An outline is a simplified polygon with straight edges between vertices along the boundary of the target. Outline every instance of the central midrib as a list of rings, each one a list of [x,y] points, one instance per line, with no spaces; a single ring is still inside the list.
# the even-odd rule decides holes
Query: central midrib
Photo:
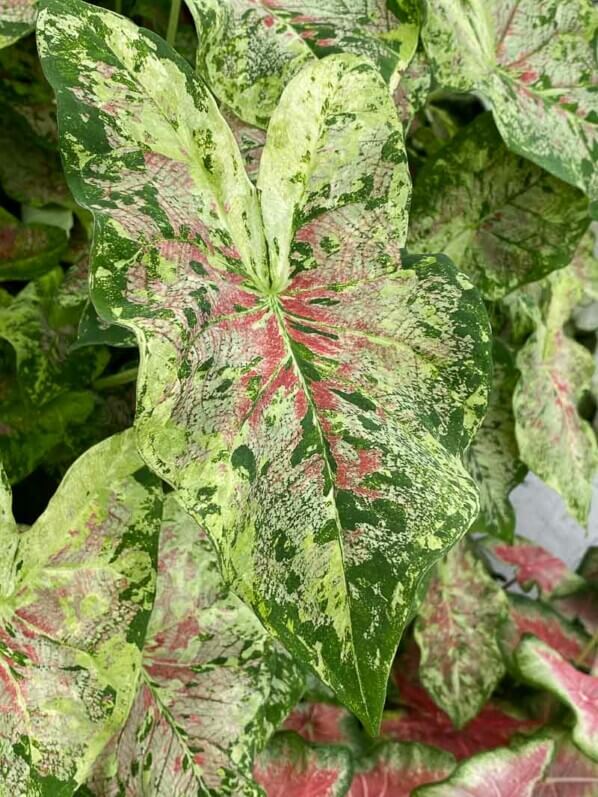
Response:
[[[270,300],[271,309],[277,319],[281,336],[284,342],[309,406],[312,411],[322,450],[322,457],[332,488],[332,502],[334,510],[334,518],[336,523],[338,535],[338,543],[340,551],[347,604],[347,609],[349,616],[350,643],[354,659],[354,666],[361,696],[364,707],[369,715],[368,704],[364,691],[360,673],[359,662],[355,648],[352,624],[351,597],[347,581],[342,536],[343,529],[336,502],[336,488],[333,468],[328,455],[325,436],[320,422],[315,401],[295,355],[292,342],[285,323],[285,317],[277,297],[273,296]]]

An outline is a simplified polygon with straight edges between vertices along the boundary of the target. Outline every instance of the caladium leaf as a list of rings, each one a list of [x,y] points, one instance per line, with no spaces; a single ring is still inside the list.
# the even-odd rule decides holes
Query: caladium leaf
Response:
[[[509,624],[503,627],[503,633],[501,637],[501,645],[510,658],[525,634],[531,634],[545,642],[567,659],[573,662],[583,663],[589,640],[589,636],[576,625],[568,621],[561,615],[547,604],[527,597],[515,594],[509,594]]]
[[[130,331],[121,326],[107,322],[99,316],[89,300],[83,311],[79,324],[77,339],[71,348],[73,349],[93,345],[111,346],[119,348],[136,348],[136,338]]]
[[[543,781],[536,786],[533,797],[595,797],[598,786],[598,763],[583,755],[565,734],[555,735],[556,751]]]
[[[0,0],[0,48],[7,47],[32,31],[34,27],[37,10],[37,0]]]
[[[589,634],[595,634],[598,630],[598,589],[590,585],[572,594],[562,598],[554,599],[552,603],[558,612],[569,619],[577,619]]]
[[[412,790],[421,785],[443,780],[455,769],[455,759],[450,753],[417,743],[381,742],[366,756],[356,760],[353,780],[347,797],[369,797],[373,795],[399,797],[410,797]]]
[[[352,770],[351,756],[346,748],[339,746],[308,745],[299,735],[289,732],[275,734],[267,748],[259,757],[254,767],[254,776],[268,797],[344,797],[351,782]]]
[[[350,747],[359,747],[360,727],[355,717],[343,707],[335,704],[320,702],[316,703],[304,702],[296,706],[284,722],[283,729],[296,732],[307,741],[323,744],[344,744]]]
[[[488,797],[489,783],[496,797],[532,797],[535,793],[535,788],[541,781],[550,763],[554,748],[554,741],[540,738],[506,748],[480,754],[460,764],[453,774],[444,782],[418,788],[413,793],[413,797]]]
[[[427,59],[422,49],[416,51],[408,66],[401,75],[393,96],[397,111],[405,129],[408,129],[416,113],[424,107],[430,91],[432,82],[432,73]]]
[[[517,536],[510,545],[501,542],[487,541],[483,545],[490,554],[501,562],[514,568],[514,577],[523,590],[529,591],[533,587],[537,587],[543,598],[551,598],[571,594],[584,586],[585,581],[581,576],[570,570],[566,563],[545,548],[521,536]]]
[[[577,404],[584,390],[589,385],[594,369],[593,358],[589,351],[566,335],[563,326],[570,313],[572,297],[577,292],[577,282],[565,271],[559,274],[559,279],[554,281],[545,322],[538,323],[536,330],[518,353],[517,362],[521,375],[513,397],[517,439],[522,459],[538,476],[561,494],[570,512],[582,525],[587,522],[592,494],[592,478],[598,466],[598,448],[595,435],[589,423],[582,419],[577,410]]]
[[[539,279],[551,271],[568,265],[589,223],[587,201],[582,192],[554,177],[524,158],[510,152],[502,142],[491,115],[487,113],[479,116],[424,165],[417,177],[414,188],[408,246],[411,251],[443,251],[469,275],[486,298],[494,300],[522,285]]]
[[[89,786],[100,795],[150,793],[156,797],[176,794],[235,795],[259,795],[251,777],[253,758],[296,701],[304,684],[300,671],[265,632],[249,608],[223,586],[214,551],[208,539],[170,493],[166,498],[161,533],[156,596],[147,633],[135,700],[124,728],[119,729],[94,769]]]
[[[235,138],[244,162],[246,172],[251,181],[255,182],[257,178],[262,154],[265,143],[266,137],[265,131],[257,127],[246,124],[240,121],[234,114],[224,111],[223,115]]]
[[[508,613],[508,605],[505,593],[463,541],[450,551],[438,565],[420,609],[415,628],[415,636],[421,652],[419,676],[423,685],[434,700],[451,718],[456,727],[461,727],[478,714],[505,673],[504,663],[498,642],[498,635]]]
[[[67,237],[64,231],[57,228],[39,224],[23,224],[4,209],[0,208],[0,281],[36,279],[57,265],[67,246]]]
[[[315,57],[302,37],[287,23],[279,18],[266,0],[186,0],[195,22],[198,33],[197,68],[217,97],[246,123],[265,129],[285,86],[304,64]]]
[[[533,637],[527,637],[521,643],[515,654],[517,665],[523,678],[533,685],[547,690],[554,694],[570,707],[575,717],[575,723],[572,733],[572,739],[581,750],[593,759],[598,760],[598,678],[581,672],[564,659],[558,652],[542,641]]]
[[[140,346],[138,437],[143,457],[169,483],[216,543],[226,580],[295,655],[312,666],[374,733],[380,718],[390,665],[419,581],[443,552],[461,536],[477,512],[476,492],[459,459],[486,409],[489,333],[479,297],[445,259],[425,256],[400,262],[409,188],[401,131],[388,90],[374,66],[353,56],[334,56],[308,65],[288,86],[270,123],[256,191],[244,174],[238,147],[205,86],[165,44],[122,18],[83,3],[48,0],[38,24],[40,50],[49,79],[57,90],[65,164],[78,202],[96,214],[93,299],[101,315],[136,331]]]
[[[578,568],[578,573],[587,583],[598,586],[598,546],[590,546],[586,551]]]
[[[466,466],[478,485],[480,492],[480,513],[471,530],[485,532],[508,541],[512,541],[515,527],[515,514],[508,495],[525,477],[527,469],[519,458],[512,404],[512,396],[518,376],[512,354],[504,344],[495,338],[493,349],[493,382],[488,411],[483,423],[465,454]]]
[[[0,727],[0,792],[7,793],[68,794],[86,777],[96,756],[126,718],[133,696],[145,632],[153,598],[158,535],[161,510],[161,487],[158,479],[148,472],[136,452],[132,430],[93,447],[74,464],[47,508],[31,529],[19,533],[10,518],[0,531],[3,555],[0,569],[0,700],[3,709]]]
[[[426,3],[428,12],[421,35],[437,81],[460,91],[478,91],[491,103],[496,123],[509,148],[533,161],[556,176],[584,190],[595,201],[598,196],[598,181],[594,167],[598,137],[595,97],[592,85],[596,70],[596,56],[594,42],[596,27],[596,11],[588,0],[571,0],[565,7],[557,0],[492,0],[488,4],[470,3],[465,0],[440,0]]]

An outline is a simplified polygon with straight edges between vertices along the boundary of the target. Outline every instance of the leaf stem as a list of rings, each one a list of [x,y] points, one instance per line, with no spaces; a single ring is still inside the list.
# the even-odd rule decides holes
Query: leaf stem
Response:
[[[119,14],[122,14],[123,8],[123,0],[114,0],[114,11]]]
[[[174,47],[177,32],[181,6],[181,0],[171,0],[171,5],[166,38],[167,43],[172,47]]]
[[[579,655],[575,661],[576,666],[583,665],[586,659],[592,651],[598,644],[598,630],[596,632],[584,647]]]
[[[98,379],[93,382],[93,388],[97,390],[103,390],[131,383],[136,381],[138,373],[138,367],[136,366],[131,368],[123,370],[117,373],[106,376]]]

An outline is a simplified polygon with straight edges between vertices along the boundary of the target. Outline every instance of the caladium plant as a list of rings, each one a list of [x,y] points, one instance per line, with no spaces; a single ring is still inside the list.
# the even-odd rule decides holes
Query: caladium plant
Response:
[[[591,489],[598,462],[595,364],[598,323],[598,263],[590,217],[596,214],[596,12],[587,0],[494,0],[485,4],[453,0],[185,0],[0,0],[0,461],[4,469],[0,508],[0,793],[41,797],[404,797],[502,794],[506,797],[590,797],[598,788],[595,695],[598,672],[598,570],[595,550],[565,565],[517,516],[510,495],[530,471],[560,493],[568,511],[592,532]]]

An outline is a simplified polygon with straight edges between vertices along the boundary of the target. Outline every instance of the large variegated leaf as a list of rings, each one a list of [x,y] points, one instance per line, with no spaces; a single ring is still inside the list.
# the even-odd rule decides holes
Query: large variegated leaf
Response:
[[[38,224],[23,224],[11,214],[0,207],[0,281],[36,279],[57,265],[67,246],[67,238],[64,231],[56,227]]]
[[[522,459],[538,476],[561,494],[570,512],[583,524],[587,522],[592,494],[592,479],[598,465],[598,448],[593,428],[578,414],[577,405],[583,392],[589,385],[594,369],[593,357],[588,350],[566,335],[563,326],[570,314],[578,288],[577,282],[566,269],[553,277],[550,300],[544,321],[538,323],[535,331],[519,352],[517,362],[521,375],[513,397],[517,439]]]
[[[264,747],[269,736],[298,699],[303,685],[300,672],[261,627],[252,612],[223,586],[213,548],[201,530],[170,493],[166,500],[161,535],[156,595],[146,639],[136,697],[125,726],[115,736],[95,768],[90,785],[98,795],[150,794],[155,797],[194,794],[219,795],[259,795],[251,776],[253,756]]]
[[[455,759],[450,753],[417,743],[399,742],[382,742],[375,747],[365,756],[356,761],[354,777],[347,797],[372,797],[378,795],[382,797],[410,797],[414,789],[423,784],[428,784],[445,779],[455,769]]]
[[[299,735],[288,732],[275,735],[266,750],[261,754],[254,768],[254,775],[267,797],[337,797],[344,797],[351,781],[352,769],[351,757],[348,750],[340,746],[311,745],[303,741]]]
[[[512,540],[515,527],[515,514],[508,495],[523,479],[527,470],[519,458],[512,404],[512,397],[517,378],[517,374],[512,353],[496,338],[493,347],[493,381],[488,410],[483,423],[466,452],[465,458],[466,466],[478,485],[480,492],[480,513],[471,530],[486,532],[508,541]]]
[[[598,762],[593,761],[581,753],[570,740],[565,733],[555,734],[556,752],[543,781],[537,785],[532,797],[595,797],[598,792]]]
[[[598,182],[595,165],[598,142],[598,121],[596,95],[593,87],[596,71],[595,39],[597,23],[596,11],[588,0],[494,0],[470,2],[466,0],[429,0],[422,37],[437,80],[442,84],[461,91],[478,91],[488,99],[492,106],[496,123],[508,147],[562,179],[589,193],[597,212]]]
[[[539,639],[527,637],[521,643],[515,655],[517,664],[522,676],[530,683],[538,687],[546,689],[554,694],[570,707],[575,717],[575,723],[572,733],[573,741],[583,752],[598,761],[598,677],[582,673],[569,663],[555,650]]]
[[[0,0],[0,48],[9,46],[32,31],[34,27],[37,10],[37,0]]]
[[[475,491],[460,459],[485,410],[490,343],[480,298],[445,259],[425,256],[401,262],[398,246],[404,238],[409,187],[401,131],[388,90],[374,66],[349,54],[312,62],[289,84],[271,121],[256,191],[245,175],[237,147],[205,86],[165,44],[115,15],[84,4],[50,0],[38,24],[40,49],[47,73],[57,92],[65,163],[77,200],[96,214],[93,297],[99,313],[136,331],[142,351],[137,428],[142,453],[152,468],[178,489],[181,500],[216,543],[226,580],[294,654],[311,665],[373,731],[379,721],[390,665],[420,579],[470,524],[478,509]]]
[[[199,40],[197,55],[197,68],[219,100],[231,108],[238,117],[250,124],[265,128],[285,86],[302,66],[315,57],[302,37],[287,23],[276,16],[276,10],[263,0],[186,0],[196,23]]]
[[[487,298],[496,299],[523,284],[537,280],[553,270],[568,265],[588,225],[587,201],[582,192],[554,177],[524,158],[511,153],[502,142],[491,115],[487,113],[480,116],[452,139],[435,157],[429,159],[417,176],[413,196],[408,246],[411,251],[443,251],[467,274]]]
[[[456,727],[461,727],[478,714],[505,673],[504,664],[498,642],[498,635],[508,613],[508,604],[503,590],[490,576],[465,543],[460,543],[438,564],[424,601],[421,606],[415,628],[415,635],[421,654],[419,675],[422,683],[434,700],[451,718]]]
[[[540,738],[516,745],[511,748],[501,748],[495,751],[480,754],[462,763],[446,781],[428,786],[423,786],[412,792],[412,797],[487,797],[491,794],[495,797],[533,797],[535,789],[542,779],[550,763],[554,747],[553,740]]]
[[[103,746],[125,720],[132,701],[153,596],[161,500],[161,484],[144,467],[135,449],[133,431],[106,440],[75,462],[48,507],[31,529],[19,532],[7,511],[0,535],[2,558],[0,569],[0,793],[5,794],[69,794],[84,779]]]

